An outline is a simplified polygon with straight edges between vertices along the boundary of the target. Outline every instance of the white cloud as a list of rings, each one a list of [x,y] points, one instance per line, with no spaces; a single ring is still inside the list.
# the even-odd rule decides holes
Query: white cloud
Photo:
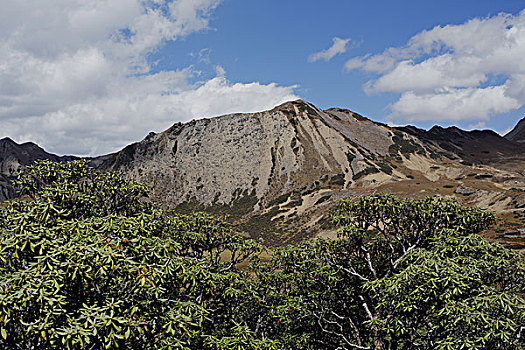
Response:
[[[228,82],[224,77],[218,76],[197,87],[189,86],[182,88],[184,82],[189,71],[165,72],[128,81],[130,85],[118,92],[113,92],[92,102],[73,104],[45,114],[21,119],[8,119],[0,122],[0,127],[4,130],[11,130],[21,138],[31,140],[68,153],[81,154],[101,154],[111,150],[116,150],[133,141],[141,140],[150,130],[161,131],[177,121],[186,122],[196,118],[208,117],[237,112],[255,112],[269,109],[285,101],[297,99],[293,92],[294,87],[279,87],[274,84],[262,85],[258,83],[245,84]],[[169,89],[169,84],[173,84],[177,90],[173,93],[163,93]]]
[[[349,71],[356,69],[362,68],[364,67],[366,58],[368,58],[368,56],[364,57],[354,57],[348,60],[347,61],[345,64],[345,68],[348,72]]]
[[[224,77],[226,76],[226,72],[224,68],[222,66],[218,65],[216,66],[215,67],[215,71],[217,76],[220,77]]]
[[[409,61],[402,61],[397,63],[396,67],[386,74],[377,79],[370,87],[370,92],[395,92],[416,91],[420,93],[428,93],[440,88],[447,87],[457,88],[466,87],[474,87],[487,80],[487,74],[476,70],[480,59],[472,57],[455,57],[451,54],[444,54],[436,57],[429,58],[418,64],[414,64]]]
[[[438,26],[413,36],[404,47],[387,48],[383,53],[352,58],[344,65],[347,70],[359,69],[379,75],[376,79],[367,82],[364,86],[366,93],[392,92],[401,94],[400,99],[392,104],[390,119],[409,121],[435,121],[488,120],[491,116],[511,111],[520,108],[525,102],[525,27],[525,10],[516,15],[501,14],[487,18],[476,18],[459,25]]]
[[[505,95],[506,86],[493,86],[495,87],[479,88],[453,89],[444,90],[438,93],[422,94],[417,94],[413,92],[407,92],[402,94],[400,99],[391,106],[392,113],[388,119],[401,120],[412,122],[421,121],[454,121],[471,120],[476,121],[480,120],[487,121],[491,115],[499,114],[511,111],[520,107],[520,103],[516,100]]]
[[[344,39],[337,37],[332,38],[333,43],[331,47],[325,50],[312,54],[308,58],[308,62],[315,62],[320,60],[329,61],[334,57],[339,54],[345,53],[347,50],[347,45],[351,39]]]
[[[469,130],[482,130],[486,129],[486,123],[484,122],[477,122],[479,123],[471,124],[466,128]]]
[[[226,71],[217,65],[215,78],[195,84],[189,83],[199,74],[190,67],[181,67],[177,70],[153,73],[146,56],[162,47],[164,43],[208,28],[210,17],[221,1],[215,0],[51,0],[43,6],[39,0],[0,2],[0,131],[18,141],[35,141],[51,152],[85,155],[95,155],[114,151],[145,136],[150,131],[161,131],[175,122],[237,111],[254,111],[272,107],[286,100],[298,98],[294,93],[295,86],[281,87],[274,85],[230,83],[226,78]]]

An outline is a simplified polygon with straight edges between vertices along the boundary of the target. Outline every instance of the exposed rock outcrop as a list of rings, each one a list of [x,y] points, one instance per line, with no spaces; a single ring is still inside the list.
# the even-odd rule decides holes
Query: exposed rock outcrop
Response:
[[[427,131],[412,127],[393,128],[370,120],[347,109],[333,108],[323,111],[304,101],[300,100],[285,103],[265,112],[246,114],[240,113],[176,124],[162,133],[150,133],[144,140],[134,143],[115,153],[91,159],[92,165],[101,170],[124,171],[130,178],[150,185],[152,199],[183,213],[204,210],[216,214],[227,214],[237,227],[256,237],[262,237],[270,244],[280,244],[330,230],[327,213],[339,199],[377,191],[391,192],[403,196],[413,197],[433,195],[456,196],[464,203],[497,210],[521,210],[520,191],[525,191],[523,145],[488,131],[464,131],[454,127],[448,128],[435,127]],[[8,139],[0,140],[0,199],[12,198],[15,193],[10,185],[13,176],[23,167],[37,159],[68,160],[74,158],[54,156],[32,143],[19,145]]]
[[[381,169],[376,158],[388,156],[393,134],[390,129],[367,120],[360,120],[351,111],[335,109],[322,111],[303,101],[285,103],[268,112],[249,114],[235,114],[209,119],[196,120],[186,124],[177,124],[162,133],[149,135],[145,140],[127,147],[122,151],[94,161],[101,169],[125,171],[138,180],[153,184],[154,196],[171,205],[177,205],[192,199],[207,205],[218,204],[230,204],[241,196],[253,196],[256,201],[256,209],[263,208],[276,197],[295,190],[311,186],[316,182],[329,182],[342,188],[347,188],[352,185],[359,174],[373,168],[372,173]]]
[[[466,196],[473,194],[479,191],[479,190],[473,188],[467,187],[463,185],[459,185],[454,192],[454,193]]]
[[[432,164],[438,152],[445,152],[434,145],[427,146],[412,135],[369,120],[349,110],[334,108],[323,111],[304,101],[298,100],[281,105],[269,111],[251,114],[234,114],[182,124],[178,123],[162,133],[151,133],[142,141],[131,145],[117,153],[95,159],[92,163],[100,169],[124,171],[134,179],[152,185],[152,196],[168,206],[187,211],[204,209],[217,213],[227,212],[241,221],[268,215],[268,229],[275,229],[276,217],[284,222],[292,220],[299,221],[313,219],[312,211],[327,202],[315,193],[327,189],[332,193],[351,191],[362,186],[368,187],[407,178],[396,165],[416,154]],[[302,209],[302,202],[312,202],[312,208]]]

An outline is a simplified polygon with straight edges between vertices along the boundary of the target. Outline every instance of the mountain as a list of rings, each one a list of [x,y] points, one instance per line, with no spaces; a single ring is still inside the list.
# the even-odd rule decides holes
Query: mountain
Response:
[[[169,203],[177,204],[194,199],[205,204],[220,203],[230,203],[241,195],[257,197],[258,207],[264,207],[277,195],[283,194],[289,190],[311,186],[317,180],[326,175],[338,178],[332,181],[342,187],[348,186],[356,175],[366,169],[377,165],[372,158],[388,156],[393,134],[388,128],[360,118],[350,111],[335,109],[324,112],[303,101],[298,101],[285,104],[267,112],[251,114],[235,114],[209,119],[203,119],[184,124],[176,124],[163,133],[151,134],[141,142],[130,145],[120,152],[98,159],[95,163],[104,170],[124,170],[139,180],[155,184],[154,193]]]
[[[151,133],[144,140],[130,145],[119,152],[95,159],[92,164],[100,169],[123,171],[135,180],[152,184],[152,198],[180,212],[204,210],[217,214],[229,213],[233,221],[252,235],[264,238],[269,244],[310,235],[328,226],[325,213],[337,200],[380,189],[385,191],[407,193],[411,195],[429,195],[433,186],[451,186],[449,181],[456,181],[454,188],[460,185],[457,178],[472,171],[466,170],[474,159],[471,154],[486,156],[485,149],[476,149],[481,144],[493,143],[498,151],[510,157],[515,145],[494,133],[486,132],[464,132],[459,130],[434,128],[427,132],[412,127],[394,128],[370,120],[349,110],[337,108],[322,110],[302,100],[284,103],[269,111],[250,114],[234,114],[208,119],[195,120],[185,124],[178,123],[162,133]],[[454,143],[464,142],[464,152],[458,152],[450,145]],[[444,194],[454,194],[447,187]],[[451,138],[451,133],[459,133],[456,138]]]
[[[151,185],[151,199],[179,212],[206,211],[218,215],[228,214],[231,222],[239,229],[254,237],[263,239],[266,244],[281,244],[315,235],[332,236],[334,232],[326,214],[341,199],[379,191],[406,197],[425,197],[431,195],[456,197],[464,204],[479,206],[503,213],[520,225],[525,224],[525,144],[504,138],[491,131],[464,131],[457,128],[434,127],[427,131],[411,126],[395,128],[373,121],[347,109],[335,108],[322,110],[305,101],[299,100],[285,103],[271,110],[258,113],[239,113],[175,124],[163,132],[149,134],[144,140],[134,143],[115,153],[91,159],[91,164],[101,170],[122,171],[134,180]],[[11,153],[13,163],[28,164],[38,153],[41,159],[55,158],[33,144],[34,150],[24,155],[19,150],[29,146],[17,145]]]
[[[232,221],[252,236],[262,238],[269,244],[279,244],[315,234],[331,234],[326,213],[338,200],[376,191],[391,192],[401,196],[422,197],[436,194],[459,197],[466,204],[478,205],[496,210],[516,210],[523,202],[521,189],[525,190],[525,174],[518,171],[524,168],[523,146],[489,131],[464,131],[457,128],[433,128],[427,131],[411,127],[393,128],[372,121],[347,109],[333,108],[324,111],[302,100],[285,103],[269,111],[249,114],[234,114],[194,121],[184,124],[178,123],[162,133],[151,133],[143,140],[125,147],[122,151],[94,159],[92,164],[102,170],[123,171],[135,180],[152,185],[152,198],[180,212],[203,210],[216,214],[229,214]],[[502,164],[515,164],[515,168],[505,169]]]
[[[521,143],[525,143],[525,118],[522,118],[517,124],[511,131],[504,136],[506,139],[514,142]]]
[[[95,159],[92,164],[101,169],[124,171],[136,180],[152,184],[152,197],[180,211],[207,210],[216,213],[230,213],[233,219],[242,221],[247,229],[264,230],[266,234],[281,231],[279,222],[299,221],[306,226],[313,218],[305,214],[337,192],[348,189],[362,177],[369,175],[370,181],[383,181],[396,171],[389,165],[390,147],[399,147],[393,140],[394,132],[389,127],[375,123],[349,110],[333,109],[322,111],[303,101],[295,101],[284,104],[266,112],[250,114],[234,114],[208,119],[201,119],[185,124],[176,124],[162,133],[149,135],[143,141],[130,145],[117,153]],[[422,148],[413,137],[407,135],[408,139],[399,141]]]
[[[517,143],[506,136],[503,137],[491,130],[479,130],[465,131],[453,126],[454,127],[443,128],[436,125],[427,131],[411,126],[397,128],[408,133],[427,143],[430,143],[456,155],[467,163],[488,164],[499,163],[518,158],[523,154],[523,145]]]
[[[76,157],[66,156],[58,156],[47,152],[37,145],[31,142],[20,144],[17,143],[8,137],[0,139],[0,200],[4,200],[14,198],[16,195],[15,191],[10,182],[15,179],[17,174],[23,167],[31,164],[37,160],[66,161],[76,159]]]

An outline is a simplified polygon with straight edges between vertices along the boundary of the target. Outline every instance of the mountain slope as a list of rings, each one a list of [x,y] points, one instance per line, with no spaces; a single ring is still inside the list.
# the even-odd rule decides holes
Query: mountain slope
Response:
[[[525,143],[525,118],[522,118],[517,124],[511,131],[504,136],[506,139],[514,142],[521,143]]]
[[[75,157],[67,156],[61,157],[47,152],[36,144],[30,142],[21,144],[19,144],[9,138],[0,139],[0,200],[4,200],[14,198],[16,195],[15,191],[10,182],[16,177],[16,175],[23,167],[31,164],[37,160],[65,161],[76,159]]]
[[[217,215],[228,214],[231,221],[240,229],[254,237],[264,238],[266,244],[281,244],[317,234],[332,236],[327,213],[339,200],[373,192],[388,192],[404,197],[425,197],[430,195],[455,196],[464,204],[479,206],[525,219],[525,162],[523,144],[506,139],[490,131],[464,131],[457,128],[435,127],[427,131],[410,126],[395,129],[370,120],[346,109],[334,108],[323,111],[304,101],[299,100],[285,103],[268,111],[249,114],[240,113],[176,124],[164,132],[149,134],[144,140],[134,143],[115,153],[91,159],[92,165],[100,169],[121,171],[134,180],[150,184],[152,199],[181,213],[204,210]],[[19,145],[8,139],[0,140],[1,199],[10,198],[15,194],[8,183],[20,168],[38,159],[68,160],[73,158],[53,156],[34,144]]]
[[[485,164],[499,163],[520,157],[523,152],[523,146],[490,130],[479,130],[465,131],[455,127],[442,128],[436,125],[427,131],[411,126],[397,128],[413,135],[421,140],[439,147],[452,153],[463,160],[468,163]]]
[[[258,198],[265,198],[291,188],[308,186],[324,174],[342,175],[341,184],[346,185],[352,181],[351,177],[368,166],[362,159],[371,155],[386,155],[392,142],[389,131],[370,122],[357,121],[351,113],[334,110],[325,113],[304,102],[294,102],[280,106],[269,112],[250,114],[236,114],[209,119],[202,119],[186,124],[177,124],[163,133],[150,135],[144,141],[134,144],[115,154],[103,158],[100,167],[105,169],[130,171],[138,179],[157,184],[154,191],[163,193],[164,200],[177,204],[189,196],[207,204],[217,201],[227,203],[232,201],[236,193],[254,192]]]
[[[208,119],[197,120],[186,124],[176,124],[164,132],[157,134],[152,133],[142,141],[131,145],[117,153],[95,159],[92,164],[101,169],[124,171],[134,179],[152,185],[152,196],[166,205],[184,211],[205,209],[215,213],[230,213],[234,220],[245,224],[247,228],[270,231],[278,231],[292,222],[311,228],[320,218],[312,214],[314,210],[345,192],[349,193],[361,187],[407,179],[403,171],[403,159],[414,153],[430,165],[440,150],[434,146],[426,146],[413,136],[367,119],[348,110],[334,108],[322,111],[303,100],[286,103],[266,112],[250,114],[235,114]]]

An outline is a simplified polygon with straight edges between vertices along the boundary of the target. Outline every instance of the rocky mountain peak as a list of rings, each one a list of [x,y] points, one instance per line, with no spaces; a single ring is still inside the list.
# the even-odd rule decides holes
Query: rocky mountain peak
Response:
[[[459,190],[458,195],[471,197],[484,202],[488,185],[478,186],[476,181],[494,181],[496,170],[489,167],[480,175],[477,169],[495,161],[514,159],[524,153],[521,145],[488,131],[464,131],[454,127],[444,128],[436,126],[427,131],[411,126],[395,128],[371,120],[350,110],[342,108],[320,109],[305,100],[288,101],[268,111],[253,113],[238,113],[174,124],[165,131],[158,133],[151,132],[141,141],[128,145],[119,152],[91,159],[92,165],[102,170],[115,170],[125,172],[131,179],[151,185],[151,198],[180,212],[205,211],[220,215],[228,213],[238,227],[255,237],[264,237],[267,243],[281,244],[300,235],[311,235],[326,224],[326,213],[337,200],[375,191],[393,192],[411,196],[435,194],[453,195],[455,186],[469,187],[469,191]],[[12,196],[8,181],[21,168],[37,159],[66,160],[50,154],[33,144],[19,145],[9,139],[0,140],[0,156],[3,176],[0,180],[1,198]],[[502,200],[490,200],[486,206],[517,203],[515,193],[513,198]],[[514,169],[511,182],[508,190],[519,187]],[[523,164],[519,158],[515,164]]]
[[[239,113],[175,124],[164,132],[150,134],[143,140],[128,146],[119,152],[93,160],[93,164],[103,170],[117,170],[126,172],[134,179],[152,185],[152,196],[166,205],[184,211],[204,209],[217,213],[227,212],[237,219],[245,221],[255,213],[261,218],[270,215],[272,223],[267,223],[268,229],[274,226],[275,215],[288,222],[294,216],[305,221],[305,212],[313,210],[336,192],[350,190],[365,183],[384,183],[396,178],[405,178],[404,174],[395,169],[391,162],[400,161],[410,153],[419,152],[421,157],[429,157],[429,153],[415,137],[370,120],[347,109],[333,108],[324,111],[303,100],[297,100],[284,103],[268,111],[256,113]],[[256,225],[263,230],[266,225]]]
[[[520,120],[514,128],[508,133],[504,136],[506,139],[515,142],[521,143],[525,143],[525,116],[524,118]]]

